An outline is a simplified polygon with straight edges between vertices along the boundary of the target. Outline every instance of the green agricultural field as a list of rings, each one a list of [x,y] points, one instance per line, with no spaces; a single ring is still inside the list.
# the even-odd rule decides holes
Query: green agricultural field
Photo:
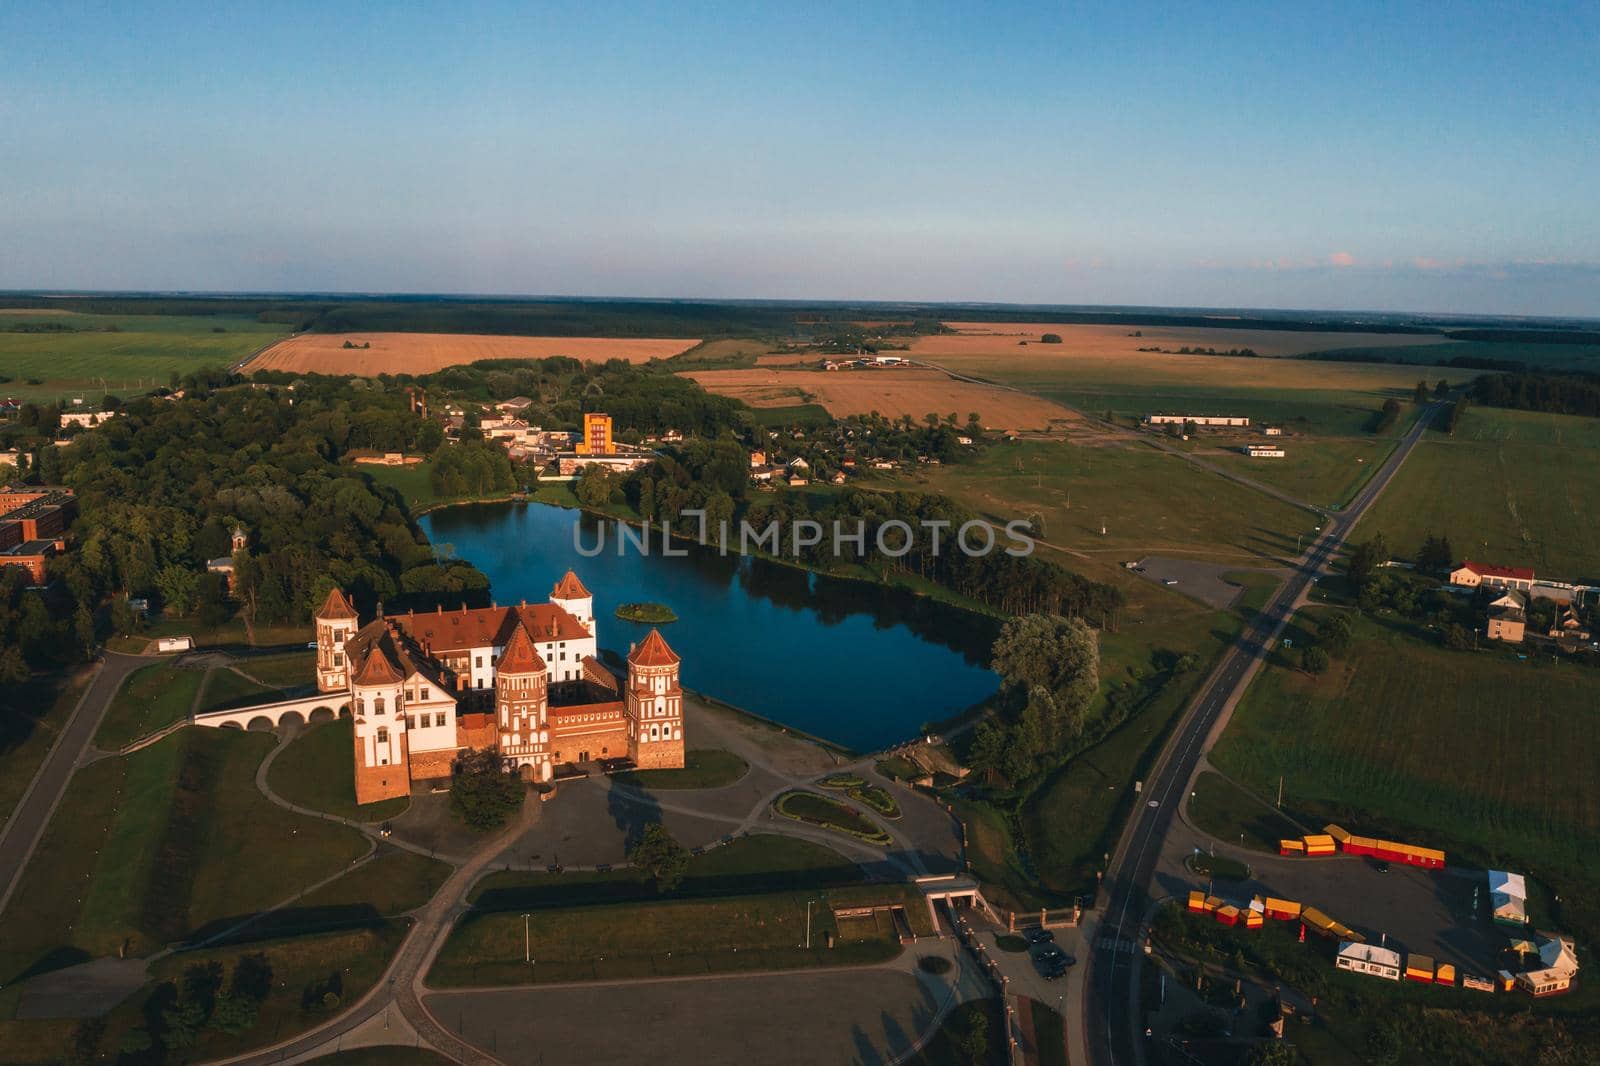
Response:
[[[1283,458],[1251,458],[1243,452],[1243,440],[1225,445],[1215,445],[1201,439],[1193,450],[1200,458],[1284,492],[1296,499],[1315,506],[1342,507],[1349,502],[1394,449],[1395,441],[1389,437],[1342,438],[1300,436],[1270,441],[1282,445],[1286,453]],[[1268,443],[1269,438],[1255,437],[1249,439],[1251,443]]]
[[[104,393],[129,394],[168,384],[171,374],[186,374],[205,367],[227,368],[288,333],[288,326],[260,323],[245,317],[200,316],[63,314],[46,311],[8,310],[0,314],[0,371],[14,380],[0,385],[0,393],[37,400],[82,398],[86,405],[96,405]],[[61,327],[26,333],[44,326]]]
[[[873,884],[818,891],[787,891],[727,897],[683,899],[532,910],[529,920],[514,912],[470,913],[453,931],[429,974],[429,984],[442,987],[618,979],[883,962],[902,951],[889,920],[851,922],[848,930],[840,930],[831,909],[872,905],[902,905],[916,933],[932,933],[926,904],[914,885]],[[524,961],[523,921],[527,920],[535,964]],[[810,901],[811,948],[804,947]],[[834,948],[825,947],[828,934],[836,936]]]
[[[1442,378],[1457,385],[1484,371],[1438,365],[1457,358],[1466,358],[1523,362],[1532,370],[1575,370],[1591,372],[1600,371],[1600,345],[1526,343],[1522,342],[1446,341],[1436,344],[1334,349],[1317,353],[1318,358],[1381,358],[1392,362],[1418,365],[1431,381]]]
[[[96,747],[110,751],[118,750],[132,741],[162,728],[189,715],[196,696],[206,676],[206,670],[180,667],[170,660],[142,667],[127,678],[109,706],[95,737]]]
[[[227,924],[282,901],[332,874],[364,853],[367,843],[354,829],[290,813],[269,802],[254,786],[255,770],[274,742],[271,736],[236,731],[188,728],[130,756],[97,761],[76,773],[0,922],[0,974],[7,985],[21,973],[48,969],[125,949],[141,955],[211,926]]]
[[[1285,810],[1309,825],[1344,817],[1372,833],[1408,833],[1445,850],[1466,848],[1475,861],[1504,861],[1523,866],[1600,872],[1600,783],[1592,769],[1600,763],[1600,675],[1579,666],[1541,661],[1520,662],[1504,649],[1457,653],[1363,618],[1357,620],[1355,645],[1326,674],[1315,679],[1276,661],[1257,675],[1210,758],[1216,766],[1261,796],[1275,795],[1282,777]]]
[[[945,493],[981,513],[1002,522],[1042,514],[1045,542],[1066,551],[1058,560],[1067,568],[1088,572],[1085,562],[1110,566],[1149,554],[1188,556],[1216,562],[1252,565],[1294,556],[1296,534],[1314,528],[1313,515],[1148,447],[1084,447],[1062,442],[1029,441],[986,449],[976,462],[930,468],[917,476],[930,490]]]
[[[1600,419],[1470,407],[1453,437],[1431,430],[1362,522],[1355,536],[1363,539],[1381,531],[1394,554],[1409,558],[1431,532],[1448,537],[1458,556],[1535,569],[1540,577],[1579,582],[1600,577],[1600,523],[1595,523],[1595,500],[1600,494]]]
[[[409,806],[409,797],[400,797],[366,805],[358,805],[355,800],[353,749],[353,724],[347,719],[309,727],[277,756],[268,770],[268,786],[282,798],[299,806],[361,821],[378,822],[395,817]]]

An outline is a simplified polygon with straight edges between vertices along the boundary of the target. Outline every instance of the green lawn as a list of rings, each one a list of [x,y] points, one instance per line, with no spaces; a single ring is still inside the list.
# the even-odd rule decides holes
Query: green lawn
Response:
[[[901,904],[918,932],[932,932],[922,893],[907,884],[875,884],[830,889],[529,910],[527,920],[535,965],[524,961],[524,917],[516,912],[469,913],[448,939],[429,974],[429,983],[443,987],[611,979],[879,962],[895,957],[902,950],[886,918],[875,922],[854,919],[841,932],[830,908]],[[811,904],[811,948],[804,948],[808,900]],[[837,937],[834,948],[825,947],[829,933]]]
[[[33,779],[92,676],[89,667],[69,672],[37,676],[20,685],[0,686],[0,826],[7,820]]]
[[[1600,492],[1600,420],[1476,407],[1468,409],[1454,437],[1430,430],[1383,495],[1363,519],[1356,535],[1363,539],[1381,531],[1396,555],[1410,558],[1430,532],[1447,536],[1458,556],[1535,569],[1540,577],[1576,582],[1600,578],[1600,524],[1595,521],[1594,501]]]
[[[385,1045],[345,1051],[309,1060],[308,1066],[406,1066],[449,1066],[453,1060],[427,1050],[414,1047]]]
[[[121,315],[11,311],[0,316],[0,368],[15,380],[2,386],[7,394],[34,400],[83,398],[86,405],[97,405],[104,391],[128,395],[168,384],[171,373],[185,374],[207,366],[225,368],[290,332],[286,325],[260,323],[250,318],[219,316]],[[19,333],[18,327],[33,328],[42,325],[60,325],[71,329]]]
[[[118,750],[137,738],[158,730],[189,715],[195,698],[206,672],[202,669],[182,668],[171,661],[158,661],[129,675],[109,706],[95,737],[95,745],[103,750]]]
[[[190,727],[127,757],[103,759],[77,772],[0,921],[0,981],[7,983],[28,970],[47,969],[128,948],[139,955],[209,927],[220,926],[279,902],[334,873],[367,850],[362,836],[346,827],[289,813],[270,803],[254,788],[254,772],[274,741],[270,736]]]
[[[453,870],[449,864],[396,847],[381,846],[377,854],[337,879],[296,900],[292,905],[271,913],[237,933],[240,941],[329,931],[340,928],[376,928],[386,919],[398,917],[429,902]]]
[[[1068,443],[1029,441],[987,448],[976,462],[933,467],[918,473],[916,480],[1002,522],[1039,513],[1044,517],[1044,541],[1070,551],[1067,555],[1045,554],[1070,569],[1089,572],[1076,552],[1107,567],[1148,554],[1192,556],[1211,561],[1249,565],[1294,555],[1296,535],[1313,527],[1311,514],[1145,446],[1087,447]]]
[[[1036,1043],[1038,1047],[1038,1066],[1067,1066],[1067,1059],[1064,1019],[1055,1010],[1036,1000],[1029,1000],[1029,1006]]]
[[[1217,839],[1276,854],[1280,839],[1300,837],[1305,831],[1262,799],[1255,797],[1221,774],[1208,771],[1200,774],[1187,807],[1188,816],[1197,826]],[[1320,825],[1311,828],[1320,832]]]
[[[865,875],[855,863],[831,849],[809,841],[777,834],[754,834],[692,857],[683,883],[670,894],[677,898],[737,895],[800,888],[832,888],[860,883]],[[654,900],[660,895],[631,869],[559,872],[497,871],[478,881],[469,897],[474,907],[485,912],[596,903]]]
[[[773,807],[779,814],[863,839],[870,843],[886,844],[890,842],[888,835],[869,819],[848,805],[813,793],[798,790],[784,793],[774,801]]]
[[[229,667],[220,667],[210,671],[207,677],[198,712],[206,712],[270,702],[284,698],[286,694],[281,689],[258,684]]]
[[[307,650],[279,655],[244,658],[236,663],[237,669],[267,686],[280,689],[293,689],[314,685],[316,681],[315,662],[315,652]]]
[[[748,770],[748,764],[738,755],[722,749],[689,749],[685,754],[685,766],[680,769],[639,770],[615,774],[615,780],[644,788],[668,790],[679,789],[704,789],[725,787],[743,778]]]
[[[268,772],[268,783],[274,792],[296,805],[348,818],[371,822],[379,822],[395,817],[409,805],[409,796],[359,806],[355,801],[352,721],[343,719],[308,728],[277,756]]]
[[[1215,766],[1263,796],[1275,796],[1282,777],[1285,809],[1310,826],[1345,818],[1349,829],[1373,835],[1395,834],[1450,851],[1465,848],[1470,860],[1512,863],[1513,869],[1554,867],[1600,873],[1600,718],[1600,675],[1578,666],[1541,661],[1520,662],[1503,650],[1454,652],[1369,620],[1357,619],[1355,645],[1323,676],[1314,678],[1287,667],[1276,656],[1251,685],[1211,757]]]

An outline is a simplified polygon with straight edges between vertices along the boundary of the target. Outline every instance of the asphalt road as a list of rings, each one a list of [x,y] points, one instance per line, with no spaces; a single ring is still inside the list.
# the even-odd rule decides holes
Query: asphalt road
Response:
[[[1152,876],[1184,791],[1215,730],[1224,723],[1253,674],[1318,575],[1336,555],[1367,508],[1388,485],[1442,405],[1430,404],[1388,459],[1348,508],[1325,519],[1321,536],[1310,546],[1291,576],[1218,664],[1166,747],[1113,854],[1105,877],[1106,901],[1093,950],[1089,952],[1082,1007],[1090,1058],[1098,1066],[1134,1063],[1144,1060],[1137,1024],[1137,959],[1142,953],[1144,925],[1150,910]]]
[[[151,660],[106,651],[100,666],[12,816],[0,832],[0,911],[4,910],[43,831],[64,792],[70,778],[93,737],[110,702],[128,674]]]

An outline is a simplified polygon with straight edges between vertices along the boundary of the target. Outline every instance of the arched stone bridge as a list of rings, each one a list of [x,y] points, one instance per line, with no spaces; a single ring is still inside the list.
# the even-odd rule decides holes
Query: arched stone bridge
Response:
[[[303,726],[351,716],[348,696],[340,693],[328,693],[297,699],[195,714],[191,719],[192,723],[199,726],[242,729],[252,731],[270,731],[286,725]]]

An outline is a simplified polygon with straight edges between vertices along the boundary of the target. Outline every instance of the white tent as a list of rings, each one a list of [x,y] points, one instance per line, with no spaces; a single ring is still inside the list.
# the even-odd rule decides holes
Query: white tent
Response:
[[[1493,919],[1497,922],[1508,924],[1526,925],[1528,921],[1527,910],[1527,889],[1524,875],[1505,871],[1489,870],[1487,875]]]

